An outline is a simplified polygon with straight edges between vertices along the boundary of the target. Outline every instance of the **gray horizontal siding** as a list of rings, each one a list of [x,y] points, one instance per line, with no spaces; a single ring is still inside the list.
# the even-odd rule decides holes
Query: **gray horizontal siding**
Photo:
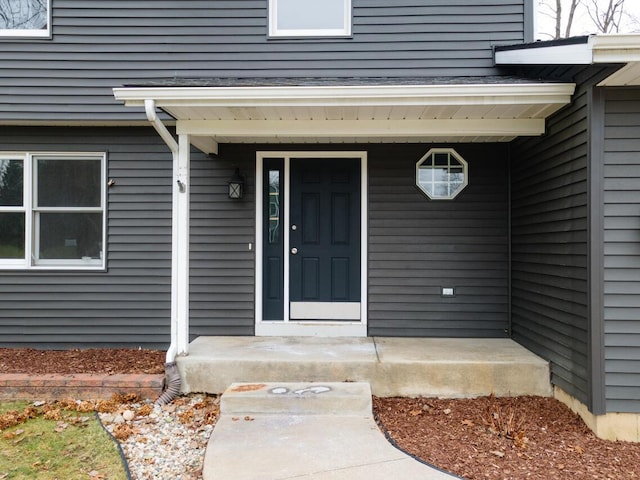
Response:
[[[507,335],[508,321],[508,192],[507,152],[505,145],[453,145],[469,164],[469,185],[454,201],[431,201],[415,187],[415,164],[429,149],[429,145],[376,147],[369,151],[369,335],[394,336],[502,337]],[[441,298],[440,293],[442,286],[456,287],[456,298]]]
[[[249,243],[255,243],[255,210],[254,195],[255,147],[222,145],[218,157],[192,157],[191,174],[192,178],[190,228],[190,333],[192,338],[201,335],[254,335],[254,249],[249,250]],[[242,201],[229,200],[227,184],[237,167],[245,178],[245,195]]]
[[[107,272],[86,272],[1,271],[0,280],[0,344],[64,348],[79,346],[111,346],[120,345],[154,347],[164,347],[169,343],[171,196],[171,154],[151,128],[123,129],[109,128],[101,129],[25,128],[5,127],[0,130],[0,151],[54,151],[58,152],[87,151],[107,152],[108,176],[116,181],[116,185],[108,190]]]
[[[606,405],[607,411],[640,413],[640,101],[640,89],[606,90],[605,117],[604,165],[604,290],[605,376]]]
[[[551,362],[552,383],[559,386],[585,404],[590,405],[591,397],[589,334],[589,302],[588,165],[589,78],[585,72],[571,105],[562,110],[548,120],[544,137],[515,140],[512,145],[512,238],[512,335],[515,340]],[[553,72],[561,76],[569,72]]]
[[[141,120],[141,112],[123,107],[113,99],[111,88],[161,78],[188,77],[329,77],[475,76],[496,74],[492,56],[492,46],[501,43],[518,43],[524,40],[525,0],[406,0],[391,2],[376,0],[353,0],[353,37],[346,39],[267,39],[267,0],[193,0],[176,2],[112,1],[79,2],[67,0],[54,0],[53,5],[53,38],[49,40],[0,40],[0,121],[48,121],[59,120],[92,121]]]
[[[5,127],[0,134],[0,151],[91,151],[108,152],[108,177],[117,181],[108,191],[107,272],[88,272],[1,271],[0,279],[0,344],[38,346],[48,348],[68,348],[78,346],[138,346],[166,348],[170,340],[171,238],[171,190],[172,164],[170,151],[151,128],[76,128],[70,129]],[[256,150],[223,148],[223,154],[215,160],[196,151],[192,152],[191,277],[191,335],[249,335],[253,333],[254,258],[247,245],[254,239],[253,173]],[[226,197],[227,182],[236,167],[240,167],[247,178],[248,194],[242,202],[232,202]]]

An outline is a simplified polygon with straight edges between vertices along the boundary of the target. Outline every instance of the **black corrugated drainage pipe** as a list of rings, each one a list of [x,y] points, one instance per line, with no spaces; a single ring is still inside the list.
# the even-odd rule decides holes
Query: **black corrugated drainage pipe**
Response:
[[[165,363],[165,368],[164,391],[155,402],[156,405],[166,405],[170,403],[179,395],[181,387],[181,379],[178,371],[176,362],[171,362],[169,363]]]

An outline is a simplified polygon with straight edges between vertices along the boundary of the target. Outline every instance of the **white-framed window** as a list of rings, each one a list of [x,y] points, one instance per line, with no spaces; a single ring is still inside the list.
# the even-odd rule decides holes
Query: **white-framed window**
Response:
[[[106,156],[102,153],[0,153],[0,269],[103,269],[105,265],[106,215],[106,191],[105,187],[106,167]]]
[[[452,148],[432,148],[416,163],[416,184],[420,190],[424,192],[430,199],[449,200],[454,198],[468,185],[468,166],[466,161]]]
[[[0,0],[0,37],[50,37],[51,31],[51,0]]]
[[[351,22],[352,13],[351,0],[269,0],[269,36],[274,37],[342,36],[351,36]]]

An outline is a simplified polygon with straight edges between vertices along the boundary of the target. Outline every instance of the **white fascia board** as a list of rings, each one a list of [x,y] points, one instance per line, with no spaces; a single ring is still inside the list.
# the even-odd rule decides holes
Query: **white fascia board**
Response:
[[[594,63],[621,63],[636,62],[640,61],[640,34],[629,34],[627,35],[598,35],[590,38],[590,42],[593,52],[593,59]]]
[[[511,84],[426,85],[356,86],[232,87],[149,87],[114,88],[114,98],[125,102],[125,106],[143,106],[146,99],[153,99],[158,107],[185,106],[298,106],[346,106],[431,105],[475,105],[498,104],[547,103],[567,103],[576,85],[568,83],[515,83]]]
[[[623,63],[640,61],[640,34],[609,34],[605,35],[593,35],[584,43],[564,45],[557,45],[516,48],[516,49],[495,52],[495,64],[500,65],[510,65],[523,64],[534,65],[538,64],[549,65],[586,65],[606,63]]]
[[[592,51],[590,47],[586,42],[582,44],[562,45],[543,47],[526,48],[502,51],[495,51],[495,61],[496,65],[529,65],[582,64],[587,65],[592,63],[593,59]]]
[[[256,136],[263,137],[315,137],[348,138],[360,136],[382,138],[408,137],[421,138],[428,136],[532,136],[544,134],[545,119],[434,119],[412,120],[388,120],[309,120],[305,121],[295,120],[183,120],[177,122],[177,134],[210,135],[239,138]]]

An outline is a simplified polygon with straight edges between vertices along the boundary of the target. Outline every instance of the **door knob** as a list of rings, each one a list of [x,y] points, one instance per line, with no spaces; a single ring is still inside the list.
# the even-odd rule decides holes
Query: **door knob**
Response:
[[[297,227],[294,223],[292,226],[291,224],[291,229],[292,231],[296,231],[297,229]]]
[[[298,249],[294,247],[291,249],[291,253],[294,255],[296,255],[298,253]]]

